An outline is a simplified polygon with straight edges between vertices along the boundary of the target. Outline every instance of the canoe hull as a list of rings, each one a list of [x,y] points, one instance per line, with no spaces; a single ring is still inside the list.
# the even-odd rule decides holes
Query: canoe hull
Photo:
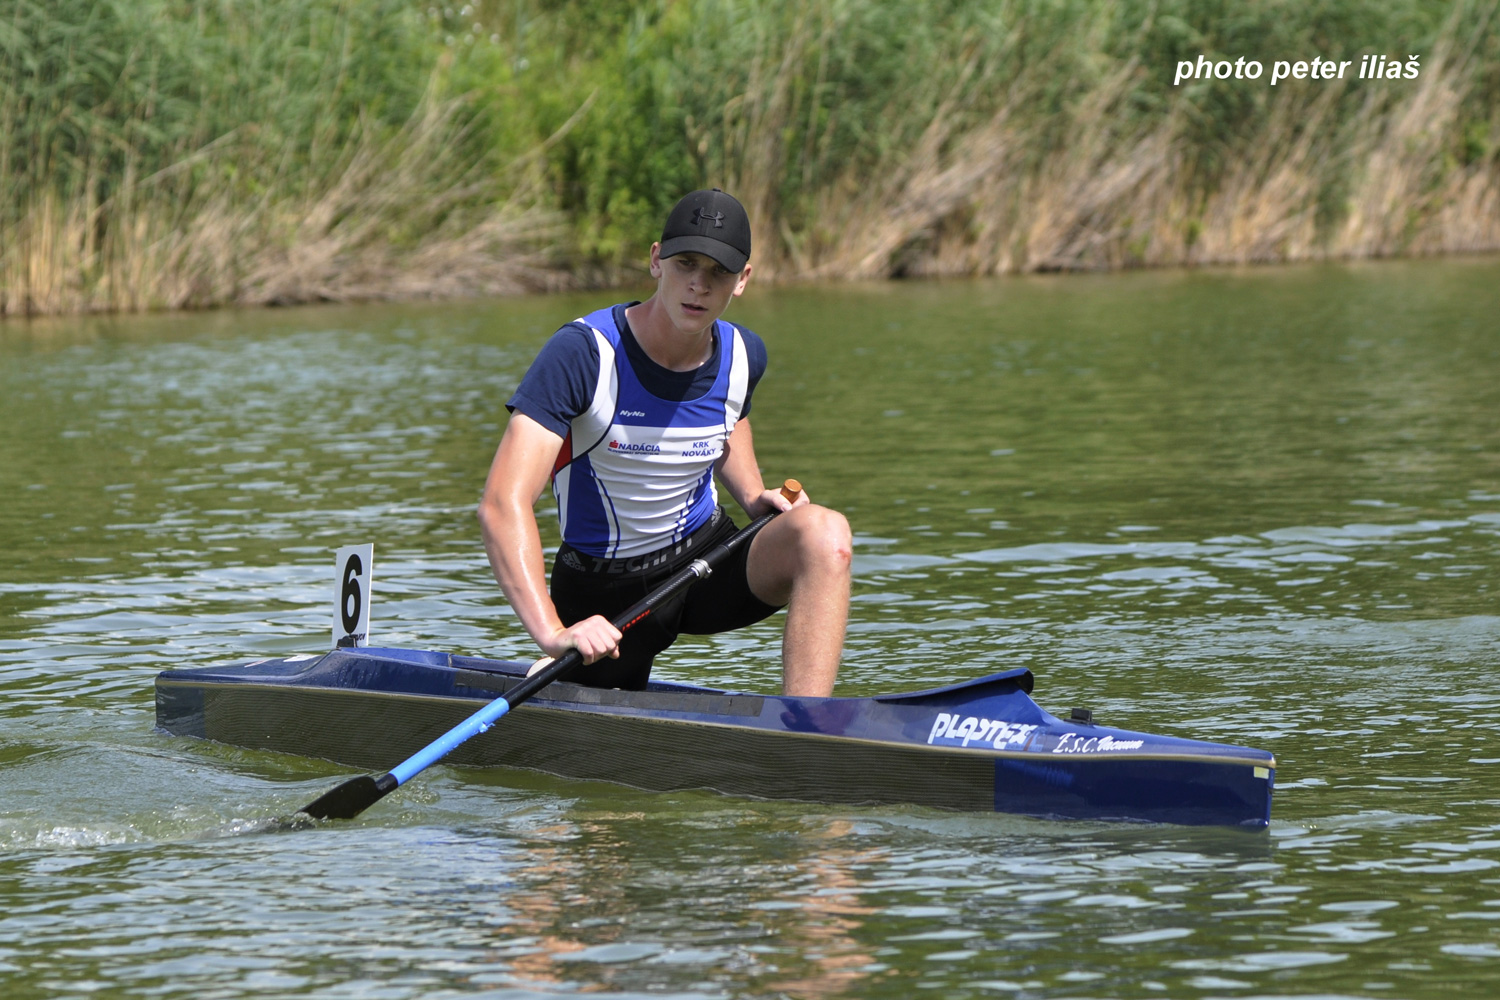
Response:
[[[559,682],[519,707],[499,724],[457,748],[447,760],[454,765],[521,767],[578,779],[604,780],[657,791],[704,789],[737,795],[847,804],[912,804],[968,811],[1002,811],[1034,816],[1263,827],[1268,823],[1274,760],[1265,752],[1066,723],[1042,712],[1028,696],[1030,674],[1015,670],[951,688],[880,698],[803,699],[735,693],[660,683],[643,692],[604,691]],[[324,657],[271,661],[237,667],[164,671],[156,683],[158,727],[170,734],[205,738],[238,746],[319,757],[362,768],[383,771],[406,759],[517,681],[524,665],[408,650],[337,650]]]

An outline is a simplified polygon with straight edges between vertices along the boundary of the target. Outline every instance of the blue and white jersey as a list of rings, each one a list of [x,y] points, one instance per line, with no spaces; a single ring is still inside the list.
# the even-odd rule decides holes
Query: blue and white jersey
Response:
[[[651,362],[622,326],[624,305],[594,312],[563,329],[544,350],[509,404],[565,436],[551,477],[566,543],[582,552],[609,559],[643,555],[677,543],[709,520],[718,501],[713,472],[729,435],[748,408],[751,393],[765,366],[764,346],[756,336],[722,320],[716,324],[714,353],[697,372],[673,373]]]

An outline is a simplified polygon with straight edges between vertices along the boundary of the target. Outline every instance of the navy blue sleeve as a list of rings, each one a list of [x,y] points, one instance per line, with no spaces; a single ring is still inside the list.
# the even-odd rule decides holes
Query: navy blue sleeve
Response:
[[[741,418],[748,417],[750,412],[753,393],[768,365],[768,354],[763,339],[747,328],[736,324],[746,346],[749,374],[745,403],[741,413]]]
[[[567,438],[571,421],[590,407],[597,382],[600,361],[597,344],[591,330],[574,322],[559,329],[542,348],[506,406],[513,412],[520,412],[562,437]]]

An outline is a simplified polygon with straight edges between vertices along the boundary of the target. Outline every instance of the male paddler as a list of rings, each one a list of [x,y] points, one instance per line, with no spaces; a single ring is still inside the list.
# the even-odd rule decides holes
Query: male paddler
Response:
[[[782,656],[784,694],[827,697],[836,679],[849,605],[851,538],[844,516],[800,496],[793,502],[765,486],[755,457],[749,415],[752,393],[766,367],[766,347],[756,333],[721,319],[731,300],[744,292],[751,276],[751,232],[747,213],[734,197],[717,189],[691,192],[674,207],[649,257],[656,290],[646,301],[612,305],[561,327],[546,343],[507,405],[512,414],[489,473],[477,516],[495,576],[526,631],[550,658],[576,647],[586,662],[567,679],[596,686],[642,689],[655,657],[682,633],[711,634],[747,626],[787,607]],[[608,620],[737,530],[717,499],[714,474],[749,517],[784,511],[715,571],[623,636]],[[534,505],[551,478],[564,540],[554,562],[549,596]]]

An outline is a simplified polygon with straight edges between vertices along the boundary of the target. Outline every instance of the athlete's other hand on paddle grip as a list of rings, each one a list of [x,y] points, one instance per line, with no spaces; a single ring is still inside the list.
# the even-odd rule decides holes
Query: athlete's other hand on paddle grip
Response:
[[[780,489],[769,489],[764,491],[752,506],[751,513],[756,514],[767,513],[774,511],[786,512],[796,507],[808,505],[810,502],[807,493],[804,491],[797,495],[795,501],[788,500]]]
[[[751,501],[743,505],[749,515],[758,516],[773,512],[786,512],[796,507],[810,505],[809,496],[797,480],[788,479],[782,487],[775,489],[765,489]]]

